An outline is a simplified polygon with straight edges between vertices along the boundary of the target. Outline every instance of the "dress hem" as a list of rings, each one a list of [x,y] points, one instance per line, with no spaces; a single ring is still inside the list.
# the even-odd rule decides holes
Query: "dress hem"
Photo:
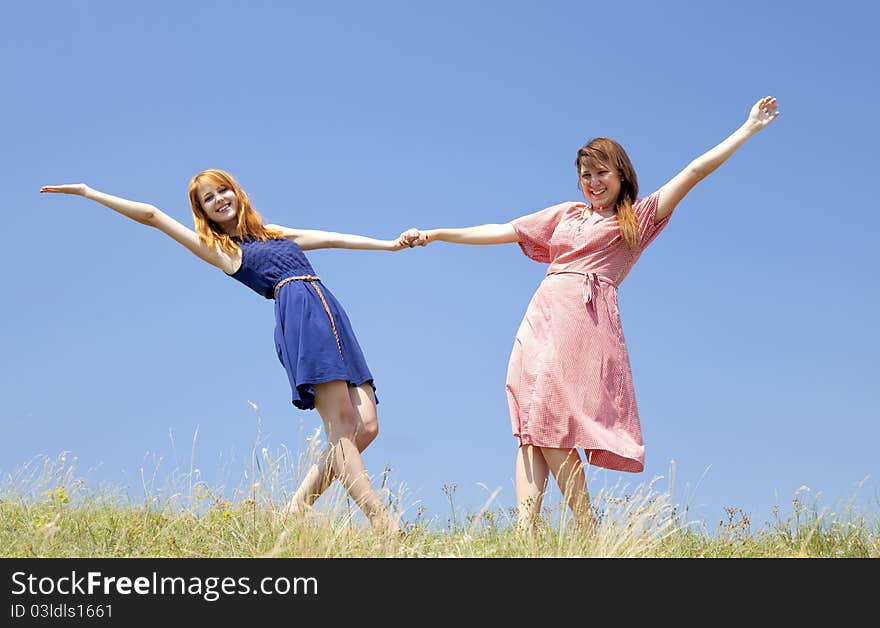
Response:
[[[589,447],[582,445],[575,445],[568,447],[562,447],[554,445],[544,445],[533,442],[526,442],[519,434],[514,434],[519,447],[527,446],[543,447],[557,449],[574,449],[583,450],[587,466],[599,467],[615,471],[634,473],[644,472],[644,464],[643,460],[624,455],[605,448],[595,447]]]
[[[315,385],[327,383],[334,381],[342,381],[351,387],[358,387],[366,383],[370,383],[373,390],[375,403],[379,403],[373,376],[360,381],[337,375],[338,376],[328,376],[299,384],[297,384],[295,392],[299,395],[292,398],[292,404],[299,409],[304,410],[310,410],[315,408],[314,403],[315,396],[313,390]]]

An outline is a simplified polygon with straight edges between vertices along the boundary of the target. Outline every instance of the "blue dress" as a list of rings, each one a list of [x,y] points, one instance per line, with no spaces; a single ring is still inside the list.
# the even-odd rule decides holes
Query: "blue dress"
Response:
[[[241,268],[229,276],[241,282],[266,298],[275,300],[275,343],[277,354],[287,373],[292,392],[292,403],[298,408],[305,410],[314,409],[314,385],[335,380],[346,381],[349,385],[358,386],[370,381],[374,391],[373,379],[348,318],[341,305],[327,288],[319,282],[321,291],[335,323],[336,335],[321,297],[313,285],[306,281],[297,280],[286,282],[274,296],[275,286],[285,278],[304,275],[316,275],[299,245],[287,239],[235,239],[242,252]]]

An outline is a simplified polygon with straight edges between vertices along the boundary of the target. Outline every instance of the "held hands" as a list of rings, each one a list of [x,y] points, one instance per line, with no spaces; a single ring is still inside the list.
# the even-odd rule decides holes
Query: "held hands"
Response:
[[[779,116],[779,112],[777,109],[777,101],[775,97],[766,96],[758,101],[751,109],[746,123],[750,125],[757,131],[763,129]]]
[[[400,234],[399,238],[395,242],[395,246],[394,250],[400,250],[403,248],[413,248],[416,246],[425,246],[428,242],[428,238],[427,233],[421,232],[415,228],[410,228]]]
[[[82,183],[71,184],[48,186],[44,186],[40,188],[40,193],[58,193],[84,196],[89,188],[86,184]]]

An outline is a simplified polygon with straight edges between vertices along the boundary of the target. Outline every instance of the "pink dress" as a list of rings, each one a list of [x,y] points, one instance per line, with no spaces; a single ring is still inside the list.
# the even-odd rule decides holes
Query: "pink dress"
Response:
[[[644,250],[668,223],[669,217],[654,225],[659,191],[636,201],[633,207],[637,219],[639,235],[638,248],[630,250],[621,237],[616,217],[602,217],[597,211],[586,217],[584,203],[566,202],[511,221],[526,256],[551,265],[533,297],[517,333],[509,363],[506,386],[513,432],[521,445],[584,449],[589,464],[620,471],[641,472],[644,468],[644,449],[629,360],[619,314],[617,288]]]

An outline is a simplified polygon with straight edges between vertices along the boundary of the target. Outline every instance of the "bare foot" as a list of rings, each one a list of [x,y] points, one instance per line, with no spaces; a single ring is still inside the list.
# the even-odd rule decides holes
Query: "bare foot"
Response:
[[[280,511],[279,514],[290,517],[308,518],[314,516],[314,511],[311,506],[297,499],[292,499],[285,508]]]
[[[394,518],[389,513],[385,512],[375,514],[370,521],[372,530],[379,533],[394,536],[403,536],[403,532]]]

